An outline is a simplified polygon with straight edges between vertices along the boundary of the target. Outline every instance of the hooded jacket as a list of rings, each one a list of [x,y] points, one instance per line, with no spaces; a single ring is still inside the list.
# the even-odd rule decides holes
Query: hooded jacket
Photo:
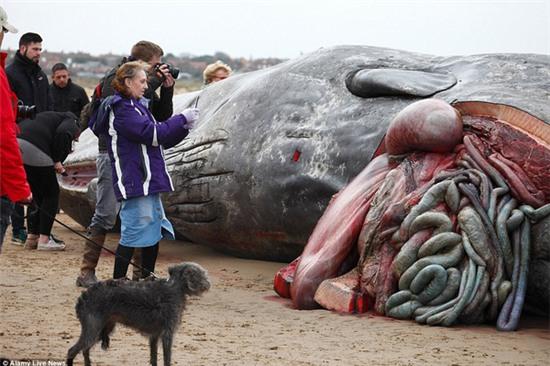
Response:
[[[151,112],[157,121],[163,121],[171,117],[173,110],[173,104],[172,100],[174,91],[174,86],[170,87],[166,87],[162,86],[162,81],[155,77],[148,77],[148,87],[144,94],[143,100],[148,100],[148,108]],[[115,94],[115,90],[112,86],[112,82],[115,77],[117,69],[127,62],[136,60],[130,56],[122,59],[118,66],[110,70],[100,81],[96,88],[92,97],[92,102],[84,110],[82,118],[84,128],[88,127],[88,119],[92,113],[94,101],[106,98]],[[98,148],[99,152],[107,152],[106,136],[98,134]],[[157,94],[156,91],[160,86],[160,98]]]
[[[187,121],[183,115],[178,114],[161,123],[157,122],[147,107],[134,98],[126,98],[115,92],[114,96],[106,98],[100,106],[95,121],[90,120],[95,134],[106,134],[109,155],[111,159],[114,190],[118,200],[150,195],[156,193],[174,191],[173,185],[165,164],[163,149],[174,146],[186,137],[189,131],[183,126]]]
[[[11,201],[15,202],[28,198],[31,192],[27,182],[20,151],[16,138],[16,134],[17,126],[15,120],[15,105],[17,98],[11,90],[4,70],[4,62],[7,54],[0,51],[0,196],[7,196]]]
[[[35,105],[37,113],[40,112],[52,110],[53,103],[49,91],[49,85],[47,77],[38,64],[27,58],[22,55],[17,51],[11,64],[6,68],[6,72],[12,90],[23,103],[28,106]]]
[[[55,112],[50,111],[37,114],[35,120],[26,119],[19,123],[20,132],[17,137],[31,143],[52,158],[53,162],[63,162],[71,151],[72,146],[72,142],[79,133],[80,129],[76,116],[70,112]]]

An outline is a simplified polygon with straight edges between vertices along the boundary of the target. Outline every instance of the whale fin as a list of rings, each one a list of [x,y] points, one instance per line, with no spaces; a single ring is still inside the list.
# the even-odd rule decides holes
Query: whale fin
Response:
[[[357,96],[366,98],[396,96],[427,97],[448,89],[455,85],[458,82],[454,75],[422,71],[395,69],[361,69],[350,73],[346,79],[346,86],[351,93]]]

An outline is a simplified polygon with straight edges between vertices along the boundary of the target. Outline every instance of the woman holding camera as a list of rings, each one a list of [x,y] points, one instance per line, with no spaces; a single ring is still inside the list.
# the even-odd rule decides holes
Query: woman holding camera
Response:
[[[109,112],[102,116],[99,112],[94,132],[107,134],[109,151],[113,173],[113,184],[116,197],[121,203],[120,217],[121,221],[121,237],[117,249],[113,277],[120,278],[125,276],[135,248],[142,248],[142,267],[149,273],[154,272],[159,247],[158,242],[163,238],[174,239],[174,229],[167,219],[161,202],[160,193],[173,191],[173,186],[164,162],[163,149],[174,146],[186,137],[199,115],[198,108],[189,108],[161,123],[157,122],[142,100],[143,95],[147,87],[147,70],[149,66],[143,62],[133,61],[124,64],[119,68],[113,81],[113,86],[116,91],[115,95],[106,99],[98,109]]]

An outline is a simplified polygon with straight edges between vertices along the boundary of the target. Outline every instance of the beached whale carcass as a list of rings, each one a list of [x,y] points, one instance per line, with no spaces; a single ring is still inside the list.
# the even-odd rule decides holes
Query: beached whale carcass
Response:
[[[301,257],[278,273],[275,279],[275,289],[282,296],[291,298],[296,307],[305,309],[319,306],[345,312],[362,312],[371,310],[394,317],[435,325],[451,325],[457,322],[495,321],[500,330],[516,329],[526,299],[531,310],[548,314],[550,297],[547,282],[550,272],[548,249],[550,234],[550,151],[549,109],[544,101],[550,96],[547,79],[526,87],[518,85],[532,77],[549,73],[550,57],[540,56],[521,62],[517,55],[493,55],[493,66],[514,60],[515,65],[501,66],[476,75],[478,89],[474,96],[452,100],[452,106],[440,99],[427,99],[411,104],[396,114],[378,151],[379,155],[354,180],[335,196],[314,230]],[[355,94],[373,98],[372,90],[387,82],[386,71],[368,69],[352,74],[347,83]],[[520,90],[537,97],[522,104],[517,98]],[[502,81],[483,85],[496,74],[500,74]],[[494,99],[484,99],[482,90]]]
[[[482,115],[504,120],[526,114],[539,121],[537,129],[546,131],[548,120],[549,61],[546,55],[497,54],[456,57],[440,57],[372,47],[351,46],[324,49],[264,70],[235,76],[196,92],[175,97],[176,112],[192,104],[200,95],[201,121],[186,141],[165,153],[176,191],[164,197],[166,211],[181,236],[244,257],[277,260],[290,260],[299,254],[332,196],[359,174],[375,155],[395,115],[416,100],[435,98],[460,106],[461,113],[472,116]],[[93,185],[88,184],[93,175],[94,144],[89,136],[82,136],[76,152],[67,161],[69,176],[63,179],[62,209],[87,226],[93,205]],[[534,226],[532,258],[548,263],[548,244],[541,240],[548,229],[540,229],[545,221]],[[526,148],[526,144],[514,144],[513,136],[503,137],[508,148]],[[533,139],[542,151],[547,151],[548,141],[544,136]],[[545,185],[545,176],[527,171],[526,175]],[[520,123],[515,129],[526,129]]]

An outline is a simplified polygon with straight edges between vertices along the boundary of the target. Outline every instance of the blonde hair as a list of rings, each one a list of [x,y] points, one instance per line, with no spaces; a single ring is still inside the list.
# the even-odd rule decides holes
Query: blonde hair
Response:
[[[219,60],[214,63],[207,65],[203,72],[203,78],[204,84],[208,84],[211,82],[214,75],[217,71],[221,69],[226,71],[228,74],[232,74],[232,70],[230,66],[226,64]]]
[[[135,77],[140,71],[144,71],[147,73],[149,66],[148,64],[142,61],[132,61],[123,64],[119,67],[113,80],[112,85],[114,89],[125,97],[131,96],[125,83],[125,79],[130,79]]]

